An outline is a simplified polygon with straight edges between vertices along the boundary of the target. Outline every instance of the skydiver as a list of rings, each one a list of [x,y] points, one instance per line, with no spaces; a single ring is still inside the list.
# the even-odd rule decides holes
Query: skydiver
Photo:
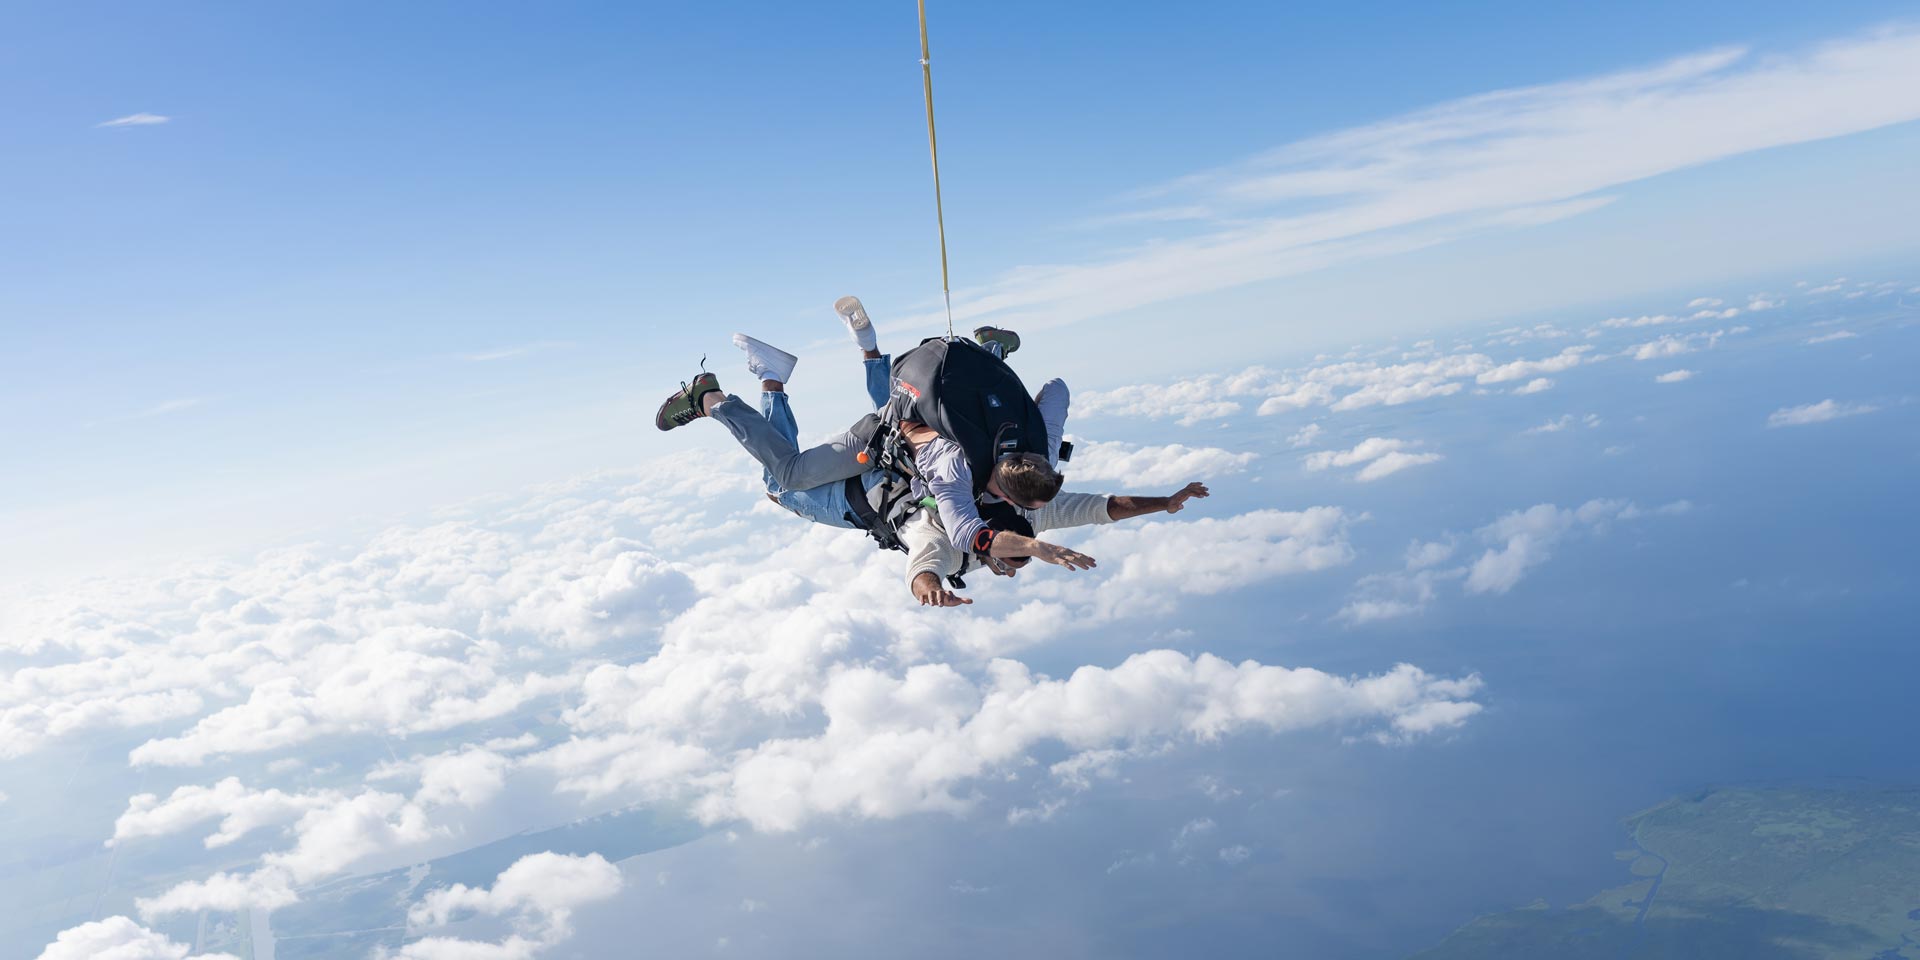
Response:
[[[804,451],[798,448],[798,428],[784,389],[798,358],[745,334],[735,334],[733,343],[746,353],[749,372],[762,381],[762,409],[758,411],[720,389],[716,375],[703,371],[661,404],[655,425],[664,432],[706,417],[722,422],[762,468],[769,498],[803,517],[830,525],[858,529],[849,496],[861,496],[885,479],[885,473],[858,461],[866,443],[850,432]],[[914,497],[933,497],[954,545],[996,558],[1034,557],[1072,569],[1088,569],[1096,564],[1089,556],[1010,530],[1001,530],[983,521],[973,497],[971,472],[960,447],[921,424],[903,424],[903,433],[914,450]],[[987,495],[1021,508],[1042,507],[1058,493],[1061,479],[1050,458],[1022,453],[998,462],[986,485]],[[863,353],[869,397],[878,407],[886,404],[890,390],[890,357],[880,353],[870,319],[857,297],[843,297],[834,307]],[[1068,393],[1063,381],[1050,380],[1035,397],[1048,426],[1050,450],[1057,451],[1067,411]],[[975,332],[976,339],[1002,359],[1020,345],[1014,333],[984,326]]]

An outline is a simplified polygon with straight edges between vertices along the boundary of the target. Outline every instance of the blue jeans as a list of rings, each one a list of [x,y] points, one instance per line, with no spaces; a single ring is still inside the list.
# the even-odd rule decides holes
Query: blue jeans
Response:
[[[801,490],[784,490],[778,483],[771,468],[762,472],[768,493],[782,506],[800,516],[818,523],[847,528],[856,526],[847,518],[851,512],[844,481],[837,481]],[[797,448],[798,428],[785,392],[767,392],[762,395],[761,411],[767,422]],[[877,409],[887,402],[891,388],[890,357],[883,354],[881,358],[865,360],[865,381],[869,396]],[[882,480],[882,471],[870,470],[861,476],[862,489]]]

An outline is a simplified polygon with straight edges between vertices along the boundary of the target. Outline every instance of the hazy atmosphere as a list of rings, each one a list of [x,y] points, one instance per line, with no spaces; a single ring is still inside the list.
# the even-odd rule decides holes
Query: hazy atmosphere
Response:
[[[976,539],[957,607],[926,606],[907,553],[795,506],[729,419],[790,408],[806,448],[875,409],[842,296],[859,296],[881,355],[948,333],[915,6],[883,4],[232,7],[13,7],[2,17],[0,168],[12,183],[0,250],[0,960],[521,960],[625,956],[1567,958],[1920,958],[1920,747],[1913,742],[1920,476],[1920,21],[1895,4],[1369,7],[933,4],[927,9],[954,331],[1066,408],[1063,503],[1093,503],[1092,527],[1050,528],[998,479],[964,509],[1026,508],[1035,560],[1009,580],[980,567],[1027,539]],[[928,451],[919,447],[912,506],[950,556],[966,554]],[[702,369],[743,402],[702,415]]]

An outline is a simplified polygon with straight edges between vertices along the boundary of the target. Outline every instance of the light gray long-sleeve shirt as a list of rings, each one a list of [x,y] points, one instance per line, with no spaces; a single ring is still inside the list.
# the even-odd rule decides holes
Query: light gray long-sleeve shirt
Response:
[[[975,501],[971,468],[959,445],[943,437],[937,437],[921,445],[914,455],[915,477],[911,493],[917,498],[931,497],[935,499],[940,521],[954,547],[963,551],[970,550],[975,537],[986,528]],[[1047,428],[1047,455],[1050,464],[1055,464],[1070,406],[1070,393],[1064,381],[1056,378],[1045,382],[1034,398]]]
[[[921,510],[900,527],[899,534],[908,549],[907,580],[909,587],[920,573],[930,572],[939,577],[965,573],[972,565],[971,554],[948,537],[936,512]],[[1022,511],[1032,525],[1036,534],[1047,530],[1114,522],[1108,511],[1110,497],[1106,495],[1062,492],[1051,502],[1038,510]]]

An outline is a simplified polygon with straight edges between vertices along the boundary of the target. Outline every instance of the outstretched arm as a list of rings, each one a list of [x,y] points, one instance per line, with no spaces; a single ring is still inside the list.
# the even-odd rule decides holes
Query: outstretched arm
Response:
[[[1111,520],[1125,520],[1149,514],[1163,512],[1170,514],[1179,512],[1190,498],[1204,498],[1210,496],[1210,490],[1202,483],[1193,481],[1169,497],[1112,496],[1108,498],[1107,513]]]
[[[992,537],[989,556],[997,558],[1031,557],[1075,570],[1090,569],[1097,565],[1092,557],[1064,547],[1009,531],[1000,531]]]
[[[944,440],[929,443],[916,452],[916,466],[935,499],[939,518],[955,549],[998,558],[1032,557],[1073,569],[1088,569],[1094,566],[1093,559],[1075,551],[1019,534],[993,531],[980,516],[973,496],[972,475],[958,447]]]

